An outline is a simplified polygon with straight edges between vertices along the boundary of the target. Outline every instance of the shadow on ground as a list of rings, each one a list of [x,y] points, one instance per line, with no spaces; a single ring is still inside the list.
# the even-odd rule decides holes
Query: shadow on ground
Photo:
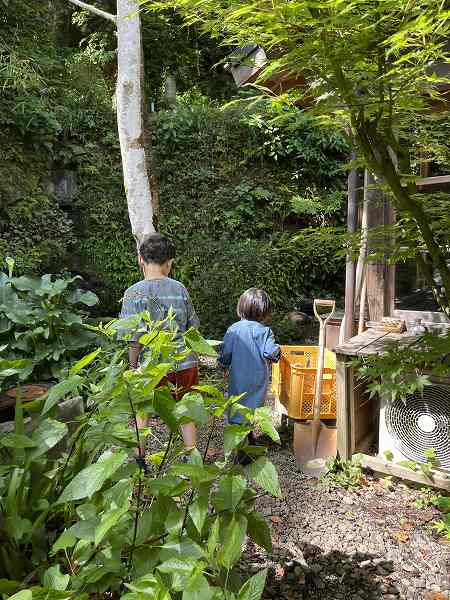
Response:
[[[335,550],[324,554],[319,547],[308,543],[298,544],[304,556],[300,557],[284,549],[276,548],[272,558],[277,564],[270,566],[266,587],[263,596],[263,600],[273,600],[277,599],[298,600],[393,600],[401,595],[399,590],[388,578],[394,570],[393,563],[371,554],[356,552],[351,555]],[[255,546],[255,554],[252,561],[251,552],[247,554],[250,570],[259,570],[263,565],[257,566],[259,552]]]

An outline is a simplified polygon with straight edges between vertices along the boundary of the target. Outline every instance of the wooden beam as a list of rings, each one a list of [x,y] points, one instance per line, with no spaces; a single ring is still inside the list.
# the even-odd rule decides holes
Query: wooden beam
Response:
[[[386,461],[377,456],[372,456],[365,454],[356,454],[360,459],[363,466],[376,472],[385,474],[405,480],[440,489],[450,491],[450,477],[438,471],[434,471],[431,478],[427,476],[421,471],[416,471],[400,465]]]
[[[88,4],[80,0],[67,0],[75,5],[96,15],[111,21],[115,23],[117,22],[116,16]]]
[[[439,175],[441,176],[424,177],[413,180],[417,187],[424,187],[436,185],[450,184],[450,175]],[[403,181],[402,184],[403,187],[405,187],[409,184],[405,181]]]

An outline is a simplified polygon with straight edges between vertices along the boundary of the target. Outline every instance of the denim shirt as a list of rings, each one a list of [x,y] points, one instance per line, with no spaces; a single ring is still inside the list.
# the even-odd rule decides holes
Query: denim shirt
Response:
[[[276,344],[272,330],[267,326],[257,321],[241,320],[230,327],[225,334],[218,361],[223,368],[229,369],[228,390],[230,395],[247,394],[238,402],[250,408],[256,408],[264,404],[269,382],[271,363],[280,360],[280,346]],[[229,419],[231,423],[242,423],[242,416],[238,413]]]

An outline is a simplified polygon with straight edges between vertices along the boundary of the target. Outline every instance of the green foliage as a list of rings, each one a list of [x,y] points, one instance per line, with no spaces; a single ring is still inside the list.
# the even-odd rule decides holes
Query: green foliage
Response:
[[[425,267],[428,282],[444,312],[450,315],[450,274],[447,239],[434,233],[431,219],[422,202],[416,200],[415,171],[411,161],[410,146],[421,146],[421,131],[427,128],[417,124],[432,103],[442,102],[440,95],[448,77],[450,24],[447,7],[442,3],[429,0],[413,3],[406,0],[389,0],[379,3],[359,1],[348,4],[338,0],[286,2],[281,0],[271,2],[247,0],[161,0],[157,3],[141,0],[145,6],[177,9],[184,18],[186,25],[196,24],[222,44],[241,47],[251,42],[264,48],[268,57],[256,81],[258,94],[265,83],[275,89],[294,83],[293,89],[274,98],[277,105],[301,104],[320,116],[322,123],[339,125],[355,146],[359,160],[382,181],[397,209],[410,218],[421,243],[414,246],[416,259],[422,267],[421,246],[426,246],[434,269],[438,271],[443,283],[439,292],[433,282],[433,274]],[[442,147],[442,138],[431,144],[428,136],[427,151]],[[400,169],[392,153],[398,156]]]
[[[238,297],[248,286],[257,285],[267,288],[279,313],[291,307],[296,297],[302,294],[338,293],[343,264],[342,237],[339,228],[333,229],[333,236],[326,235],[326,229],[301,229],[312,224],[339,224],[342,219],[343,160],[347,146],[334,132],[318,130],[310,119],[292,114],[285,116],[285,123],[278,128],[280,148],[293,147],[282,156],[279,148],[276,161],[272,155],[271,132],[260,126],[263,117],[229,109],[221,111],[208,102],[196,100],[197,104],[187,107],[182,102],[176,110],[159,114],[152,123],[161,215],[161,229],[173,238],[177,247],[174,275],[188,287],[201,320],[202,330],[212,337],[220,337],[235,318],[235,308]],[[99,142],[84,144],[82,153],[71,156],[71,164],[80,176],[74,204],[78,239],[78,269],[100,295],[103,313],[116,314],[124,290],[140,277],[122,189],[120,157],[117,144],[109,135]],[[322,196],[316,202],[314,215],[292,208],[292,200],[306,189],[321,190]]]
[[[74,279],[54,279],[49,275],[45,275],[38,279],[26,277],[8,278],[0,287],[0,344],[4,344],[3,349],[3,358],[12,361],[26,359],[30,361],[27,369],[21,375],[22,380],[29,378],[32,374],[35,381],[50,381],[67,375],[69,364],[91,344],[95,336],[84,328],[82,319],[86,316],[80,307],[87,308],[97,303],[98,299],[92,292],[84,292],[73,287]]]
[[[443,513],[442,518],[435,520],[431,525],[431,529],[438,533],[448,540],[450,540],[450,497],[442,494],[433,489],[426,487],[420,489],[420,498],[415,502],[415,506],[420,509],[435,508],[439,510]]]
[[[283,312],[291,308],[297,295],[338,294],[344,262],[339,228],[343,222],[344,164],[349,148],[334,128],[317,128],[314,119],[294,110],[275,110],[263,106],[247,111],[218,107],[217,99],[229,98],[233,80],[220,69],[211,70],[211,66],[222,59],[228,48],[217,49],[209,37],[180,27],[181,18],[171,10],[142,16],[147,73],[146,84],[149,97],[160,98],[161,83],[168,72],[175,75],[181,95],[174,110],[160,112],[150,119],[161,211],[161,230],[174,238],[178,252],[174,274],[190,289],[205,333],[220,338],[233,320],[237,297],[252,284],[269,288],[278,316],[273,325],[287,341],[293,333],[282,321]],[[115,42],[112,25],[85,12],[55,3],[54,23],[50,27],[47,8],[35,0],[11,0],[0,35],[0,84],[5,91],[0,100],[0,256],[11,255],[24,274],[79,273],[100,298],[101,316],[118,314],[123,291],[140,277],[126,206],[113,102]],[[76,181],[74,196],[63,203],[55,197],[55,176],[66,171],[74,172]],[[333,226],[330,237],[324,235],[328,226]]]
[[[178,251],[174,272],[187,286],[192,296],[204,329],[211,336],[219,338],[235,318],[235,308],[238,297],[247,288],[256,285],[269,290],[276,309],[280,312],[292,307],[295,298],[302,294],[337,293],[343,260],[341,231],[334,229],[331,237],[328,230],[310,229],[306,227],[320,223],[330,226],[342,222],[343,162],[347,146],[333,130],[325,131],[317,128],[309,117],[291,112],[284,114],[280,125],[267,125],[274,112],[241,112],[231,108],[219,110],[209,104],[193,107],[180,106],[175,112],[158,114],[154,130],[155,157],[158,171],[162,229],[175,239]],[[296,199],[315,189],[314,214],[295,205]]]
[[[261,514],[254,512],[253,507],[257,493],[253,486],[280,497],[281,492],[273,465],[263,455],[246,468],[233,464],[233,452],[243,448],[251,452],[245,441],[249,431],[258,426],[278,440],[267,411],[247,411],[248,425],[239,426],[241,433],[229,446],[231,453],[223,460],[207,464],[207,446],[203,455],[194,450],[187,465],[178,461],[181,444],[179,429],[184,408],[195,399],[198,409],[188,415],[198,425],[203,424],[205,415],[209,427],[214,428],[215,422],[239,398],[227,398],[211,386],[200,386],[175,406],[168,388],[156,388],[162,377],[180,358],[169,322],[151,323],[146,313],[132,323],[128,320],[99,326],[96,331],[113,342],[76,364],[71,371],[79,373],[65,389],[66,398],[79,393],[80,386],[88,409],[78,420],[74,433],[70,436],[66,425],[56,420],[56,405],[45,410],[50,395],[34,404],[32,430],[24,426],[24,415],[28,408],[17,401],[15,431],[0,440],[0,531],[1,537],[0,592],[20,598],[41,597],[42,593],[64,600],[76,595],[112,592],[127,600],[142,598],[180,599],[257,600],[261,597],[267,572],[262,571],[242,583],[235,570],[247,534],[258,544],[270,547],[270,532]],[[163,445],[163,455],[148,478],[131,458],[146,431],[129,428],[128,421],[135,422],[137,412],[156,415],[166,423],[172,434]],[[139,370],[131,371],[124,360],[127,344],[118,347],[115,331],[133,328],[143,321],[141,340],[149,349]],[[62,453],[55,448],[61,441],[69,452]],[[197,335],[195,343],[207,343]],[[24,579],[31,588],[22,589]]]
[[[330,459],[327,464],[327,471],[320,476],[320,484],[324,489],[331,490],[337,488],[343,488],[349,490],[354,490],[363,485],[364,477],[361,463],[356,454],[351,461],[344,461],[338,458]]]
[[[420,497],[414,502],[415,506],[419,509],[425,509],[431,507],[438,507],[439,501],[442,497],[440,493],[433,489],[428,487],[422,487],[420,490]]]
[[[352,364],[358,368],[357,379],[366,381],[371,395],[378,394],[386,394],[394,400],[398,398],[405,399],[407,395],[417,391],[421,392],[433,376],[437,377],[448,376],[450,356],[449,352],[450,344],[450,333],[443,334],[427,333],[408,346],[393,344],[389,345],[385,352],[355,359]]]

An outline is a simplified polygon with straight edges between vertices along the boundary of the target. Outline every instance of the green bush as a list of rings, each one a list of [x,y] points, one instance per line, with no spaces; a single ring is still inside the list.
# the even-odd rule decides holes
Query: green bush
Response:
[[[40,280],[24,276],[15,278],[4,278],[0,285],[0,346],[2,350],[2,358],[6,360],[29,360],[28,367],[21,373],[27,380],[32,375],[35,382],[51,381],[66,376],[69,364],[77,357],[83,354],[95,338],[83,325],[83,319],[86,315],[81,308],[91,307],[99,300],[93,293],[74,288],[72,279],[54,279],[49,275],[44,275]]]
[[[282,495],[274,465],[266,458],[267,449],[248,445],[248,432],[258,425],[276,442],[280,442],[266,406],[253,411],[242,406],[249,424],[224,426],[224,456],[214,462],[207,461],[209,441],[202,455],[194,449],[187,464],[178,461],[182,447],[179,425],[190,421],[214,431],[216,420],[236,404],[237,398],[228,398],[211,386],[201,386],[176,404],[168,387],[156,388],[164,376],[173,366],[177,353],[174,334],[159,324],[150,324],[140,341],[149,347],[143,366],[131,372],[123,358],[127,345],[113,341],[74,364],[68,378],[51,389],[45,397],[33,404],[33,428],[27,427],[24,417],[29,409],[17,401],[14,431],[0,437],[0,594],[20,600],[45,597],[63,600],[105,594],[126,600],[156,598],[225,600],[232,597],[260,599],[268,571],[263,571],[243,582],[237,569],[246,536],[270,553],[272,545],[270,530],[262,514],[253,509],[259,490],[280,499]],[[150,473],[147,477],[133,459],[145,430],[137,430],[136,411],[158,415],[170,432],[161,449],[146,457]],[[66,423],[58,420],[58,404],[62,398],[74,398],[82,394],[88,410],[79,417],[72,436]],[[193,329],[185,336],[187,348],[214,352]],[[244,450],[253,460],[246,468],[234,463],[235,450]],[[21,364],[0,361],[0,382],[4,373],[20,372]],[[115,327],[109,324],[98,331],[112,337]],[[148,324],[150,315],[142,315]]]

